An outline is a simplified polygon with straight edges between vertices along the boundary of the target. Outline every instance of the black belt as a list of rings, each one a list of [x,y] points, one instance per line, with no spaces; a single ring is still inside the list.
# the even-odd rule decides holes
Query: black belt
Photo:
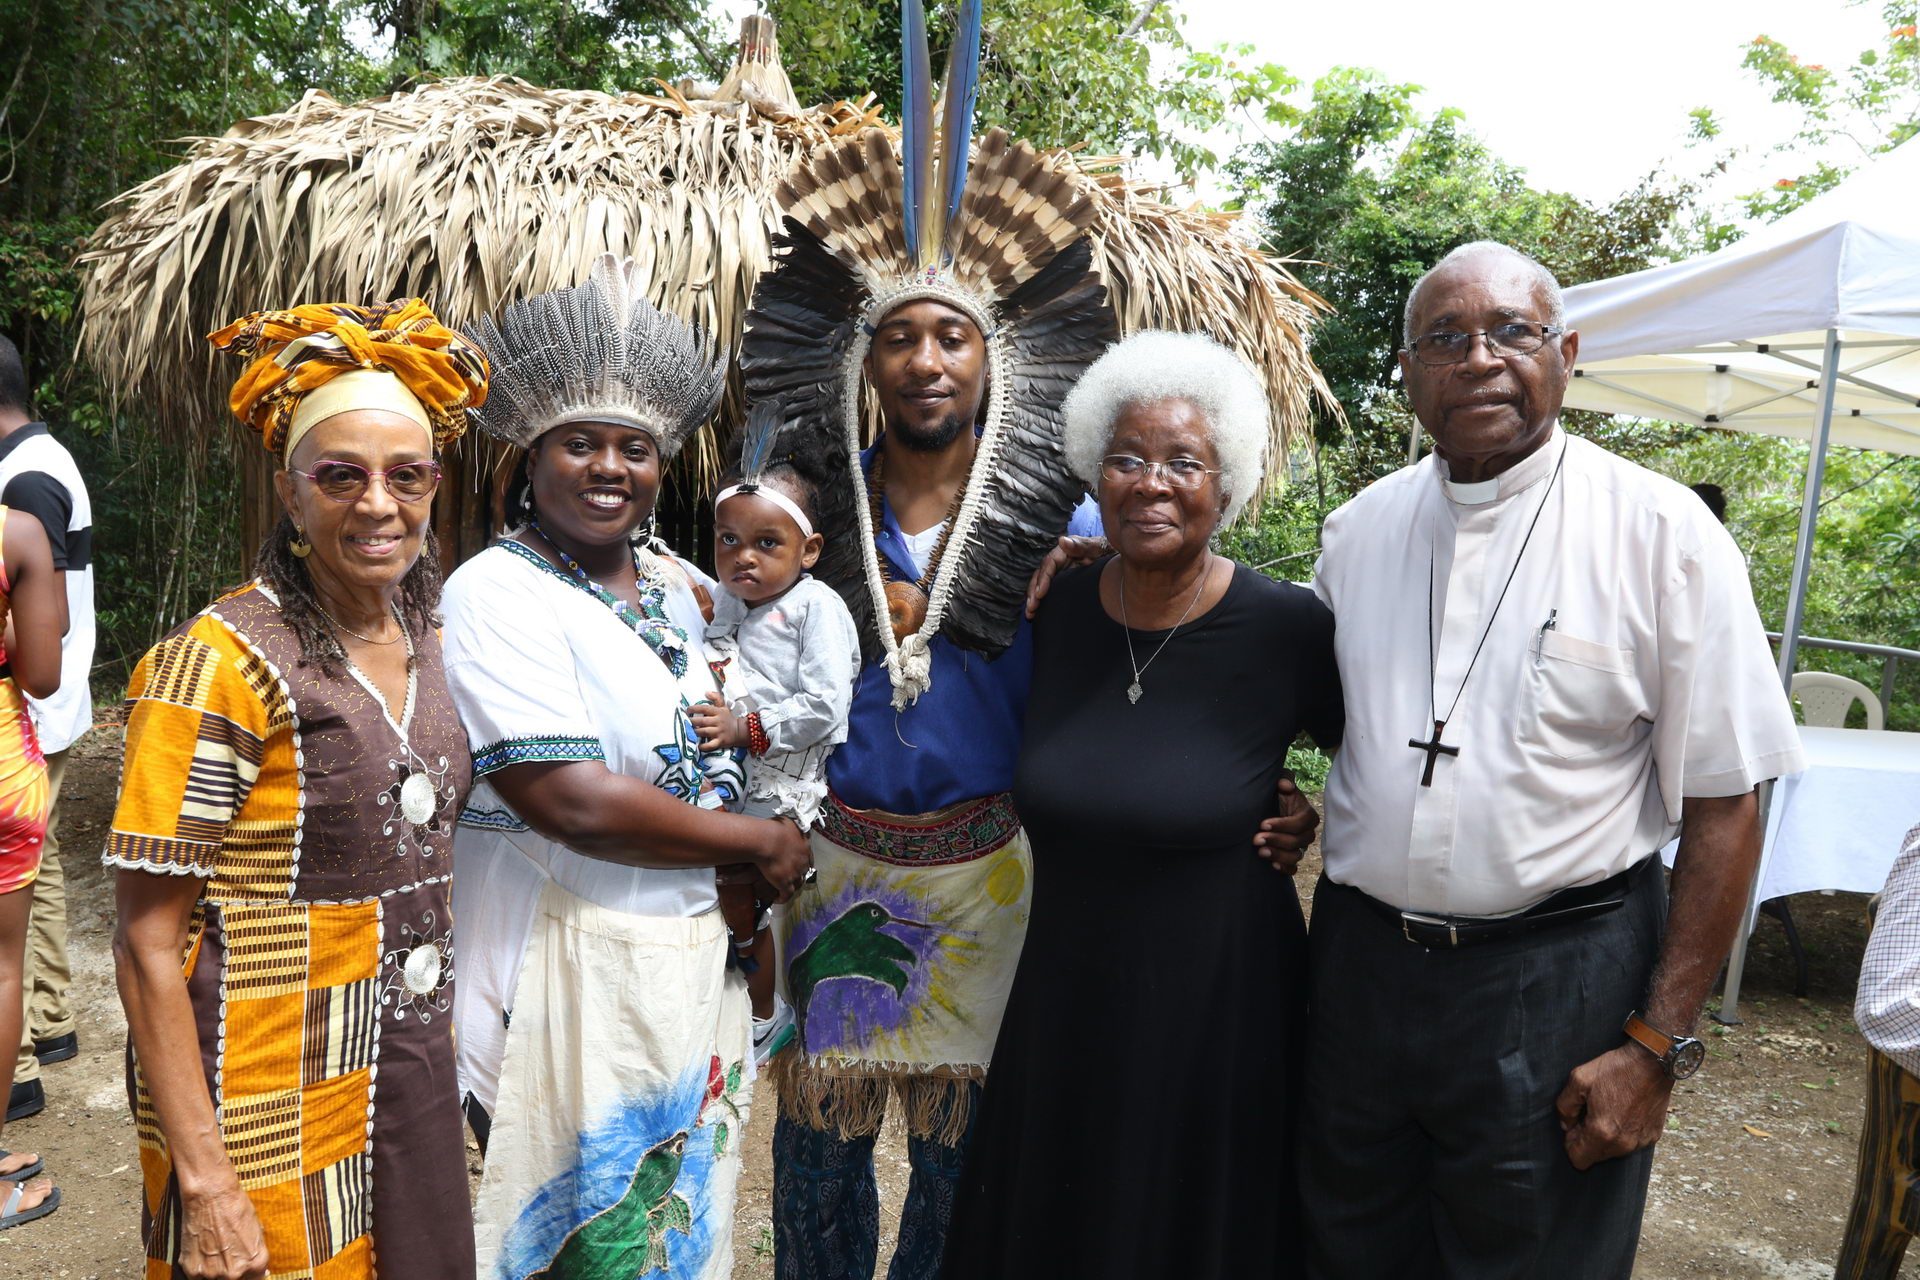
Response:
[[[1606,913],[1621,907],[1636,885],[1636,879],[1658,865],[1658,857],[1649,857],[1636,866],[1592,885],[1580,886],[1557,892],[1524,912],[1502,917],[1447,916],[1403,911],[1349,886],[1337,886],[1354,893],[1372,911],[1400,929],[1405,939],[1429,949],[1455,949],[1483,944],[1556,928]]]

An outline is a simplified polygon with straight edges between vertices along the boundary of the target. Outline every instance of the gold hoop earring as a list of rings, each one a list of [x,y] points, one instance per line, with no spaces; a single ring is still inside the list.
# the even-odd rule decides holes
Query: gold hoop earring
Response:
[[[304,538],[304,530],[296,528],[295,537],[289,541],[289,550],[297,558],[304,559],[311,555],[312,547]]]

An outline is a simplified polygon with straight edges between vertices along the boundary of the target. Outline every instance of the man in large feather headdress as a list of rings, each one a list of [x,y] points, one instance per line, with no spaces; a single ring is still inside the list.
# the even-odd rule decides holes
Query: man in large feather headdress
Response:
[[[759,282],[741,360],[753,399],[780,398],[790,429],[819,435],[842,472],[820,502],[826,549],[815,572],[842,592],[861,630],[864,665],[845,742],[829,760],[830,793],[812,835],[819,881],[789,905],[783,940],[787,987],[799,1024],[799,1044],[773,1066],[782,1106],[775,1139],[777,1272],[783,1276],[871,1276],[879,1233],[871,1151],[891,1093],[904,1106],[913,1169],[892,1276],[931,1276],[938,1270],[950,1194],[1026,928],[1030,855],[1009,797],[1030,673],[1030,641],[1020,611],[1028,575],[1063,531],[1092,532],[1098,521],[1061,453],[1059,404],[1080,374],[1118,332],[1084,234],[1095,210],[1066,164],[993,130],[968,157],[980,35],[979,0],[964,0],[950,60],[938,144],[921,0],[906,0],[902,155],[881,130],[829,144],[802,163],[779,190],[787,220],[778,266]],[[873,447],[860,445],[869,395],[885,426]]]

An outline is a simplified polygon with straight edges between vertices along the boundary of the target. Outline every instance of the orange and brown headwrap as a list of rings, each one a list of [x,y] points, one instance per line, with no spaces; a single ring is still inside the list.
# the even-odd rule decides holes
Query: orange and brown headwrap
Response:
[[[239,421],[258,431],[266,448],[284,459],[298,434],[295,416],[307,417],[301,429],[319,419],[298,412],[307,396],[343,375],[366,370],[385,371],[399,384],[383,397],[377,391],[383,379],[352,379],[352,384],[372,386],[376,392],[364,405],[349,398],[330,406],[330,413],[361,407],[390,409],[423,420],[437,446],[444,446],[467,429],[467,411],[485,400],[489,370],[484,355],[439,322],[421,299],[404,299],[365,307],[336,303],[305,305],[288,310],[255,312],[208,336],[210,342],[223,351],[254,358],[232,387],[229,405]],[[407,411],[415,401],[420,413]]]

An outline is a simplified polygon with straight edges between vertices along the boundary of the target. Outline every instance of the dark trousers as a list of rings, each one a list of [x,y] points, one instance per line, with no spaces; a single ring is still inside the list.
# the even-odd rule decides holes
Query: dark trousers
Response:
[[[1552,930],[1457,950],[1425,950],[1374,911],[1358,892],[1322,878],[1316,891],[1309,938],[1311,991],[1300,1164],[1308,1272],[1316,1280],[1425,1280],[1623,1280],[1631,1274],[1652,1162],[1652,1149],[1577,1172],[1566,1157],[1555,1102],[1573,1068],[1623,1043],[1622,1023],[1644,1000],[1667,913],[1665,884],[1656,862],[1635,876],[1624,905],[1610,912]]]
[[[773,1135],[775,1270],[778,1280],[871,1280],[878,1255],[879,1207],[874,1161],[875,1136],[847,1138],[798,1123],[781,1113]],[[949,1146],[925,1137],[908,1137],[910,1174],[895,1251],[887,1273],[889,1280],[935,1280],[942,1265],[947,1229],[965,1156],[979,1113],[981,1086],[968,1087],[968,1123],[959,1143]]]

